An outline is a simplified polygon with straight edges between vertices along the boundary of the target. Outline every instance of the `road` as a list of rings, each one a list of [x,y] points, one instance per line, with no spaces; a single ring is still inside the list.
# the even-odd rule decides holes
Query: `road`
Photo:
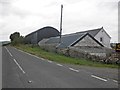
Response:
[[[76,68],[71,67],[68,65],[66,65],[51,61],[41,58],[39,58],[36,56],[26,53],[22,51],[9,46],[2,48],[2,79],[3,77],[2,83],[3,83],[2,87],[5,88],[118,88],[118,84],[117,81],[97,76],[91,73],[85,72],[84,70],[80,70]]]

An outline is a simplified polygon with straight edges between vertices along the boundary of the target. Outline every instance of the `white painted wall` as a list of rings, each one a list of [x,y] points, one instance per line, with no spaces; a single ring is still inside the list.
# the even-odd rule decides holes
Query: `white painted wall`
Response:
[[[105,46],[105,47],[110,48],[110,39],[111,39],[107,34],[104,29],[101,29],[98,33],[94,38],[97,40]],[[100,39],[102,36],[103,40],[102,43],[100,40]]]
[[[81,40],[75,45],[73,46],[101,46],[89,36],[88,35]]]

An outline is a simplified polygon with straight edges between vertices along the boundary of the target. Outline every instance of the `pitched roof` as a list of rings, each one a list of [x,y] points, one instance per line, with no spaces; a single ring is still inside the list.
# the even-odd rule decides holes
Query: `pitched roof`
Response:
[[[79,34],[73,34],[67,35],[62,37],[61,40],[62,42],[61,43],[58,47],[62,48],[71,46],[72,44],[80,38],[82,38],[85,34],[86,33],[81,33]]]
[[[69,46],[79,38],[83,36],[85,33],[75,34],[76,33],[72,34],[64,35],[61,37],[61,44],[58,45],[58,47],[65,48],[63,47],[68,47]],[[52,37],[48,39],[45,43],[46,44],[48,44],[59,43],[60,37],[59,36],[57,37]]]
[[[94,37],[94,35],[95,37],[97,33],[102,29],[104,28],[102,27],[103,28],[94,29],[85,31],[79,32],[76,33],[88,33]]]
[[[73,33],[75,34],[70,34],[64,35],[61,37],[61,41],[62,41],[57,47],[61,48],[65,48],[70,46],[74,46],[77,42],[81,40],[87,35],[88,35],[100,45],[103,46],[102,44],[97,41],[94,37],[91,37],[93,36],[88,33]],[[48,40],[46,40],[45,44],[48,44],[59,43],[60,37],[53,37],[49,38]]]
[[[102,28],[94,29],[80,32],[78,32],[70,34],[62,35],[61,40],[61,44],[60,42],[59,44],[60,38],[59,36],[55,37],[52,37],[48,39],[45,41],[43,42],[46,44],[52,44],[57,43],[58,44],[57,47],[61,48],[65,48],[71,46],[73,46],[81,40],[87,35],[90,37],[101,46],[104,47],[101,43],[94,38],[101,29],[103,29],[103,26]]]

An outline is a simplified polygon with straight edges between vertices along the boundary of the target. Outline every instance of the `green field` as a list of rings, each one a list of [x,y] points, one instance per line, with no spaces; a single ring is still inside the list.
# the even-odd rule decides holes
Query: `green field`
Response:
[[[62,63],[68,64],[66,63],[71,64],[82,65],[86,66],[101,67],[116,68],[118,68],[118,65],[110,64],[105,64],[98,62],[94,62],[89,60],[74,58],[65,56],[60,54],[49,52],[46,51],[41,49],[39,46],[25,45],[16,45],[18,46],[13,46],[24,51],[30,53],[39,57],[43,57],[42,58],[57,62]]]

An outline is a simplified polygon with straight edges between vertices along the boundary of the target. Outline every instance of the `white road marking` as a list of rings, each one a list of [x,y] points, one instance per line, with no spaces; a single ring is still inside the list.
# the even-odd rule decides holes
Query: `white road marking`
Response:
[[[25,72],[15,59],[13,59],[14,61],[23,73],[24,75],[25,73]],[[7,51],[10,55],[11,57],[12,55],[8,49],[6,48],[8,47],[5,47]]]
[[[52,61],[48,60],[46,60],[50,63],[52,63]]]
[[[119,82],[116,80],[112,80],[117,83]]]
[[[14,60],[14,61],[23,73],[24,75],[25,73],[25,72],[15,59]]]
[[[90,76],[95,78],[106,82],[107,80],[97,76],[93,75]]]
[[[6,48],[8,47],[5,47],[7,51],[10,55],[11,57],[12,55],[8,49]]]
[[[8,51],[7,47],[4,48],[7,50],[8,54],[9,53],[9,49]]]
[[[42,60],[46,60],[44,58],[41,58],[37,56],[31,54],[23,51],[15,48],[17,50],[21,52],[25,53],[29,55],[37,58]],[[106,82],[107,80],[97,76],[93,75],[90,76],[95,78]],[[23,73],[24,75],[25,73],[25,72],[15,59],[14,60],[14,61]],[[78,72],[80,71],[72,68],[68,68],[71,70],[77,72]],[[5,48],[10,55],[11,57],[12,55],[6,46]],[[48,60],[47,61],[50,63],[52,63],[52,61]],[[117,83],[119,82],[116,80],[112,80]],[[64,65],[58,64],[56,65],[61,66],[62,66]],[[31,83],[31,81],[28,82]]]
[[[13,57],[11,53],[9,51],[10,56]]]
[[[72,68],[68,68],[71,70],[77,72],[78,72],[80,71]]]
[[[56,65],[61,66],[62,66],[64,65],[58,64]]]

